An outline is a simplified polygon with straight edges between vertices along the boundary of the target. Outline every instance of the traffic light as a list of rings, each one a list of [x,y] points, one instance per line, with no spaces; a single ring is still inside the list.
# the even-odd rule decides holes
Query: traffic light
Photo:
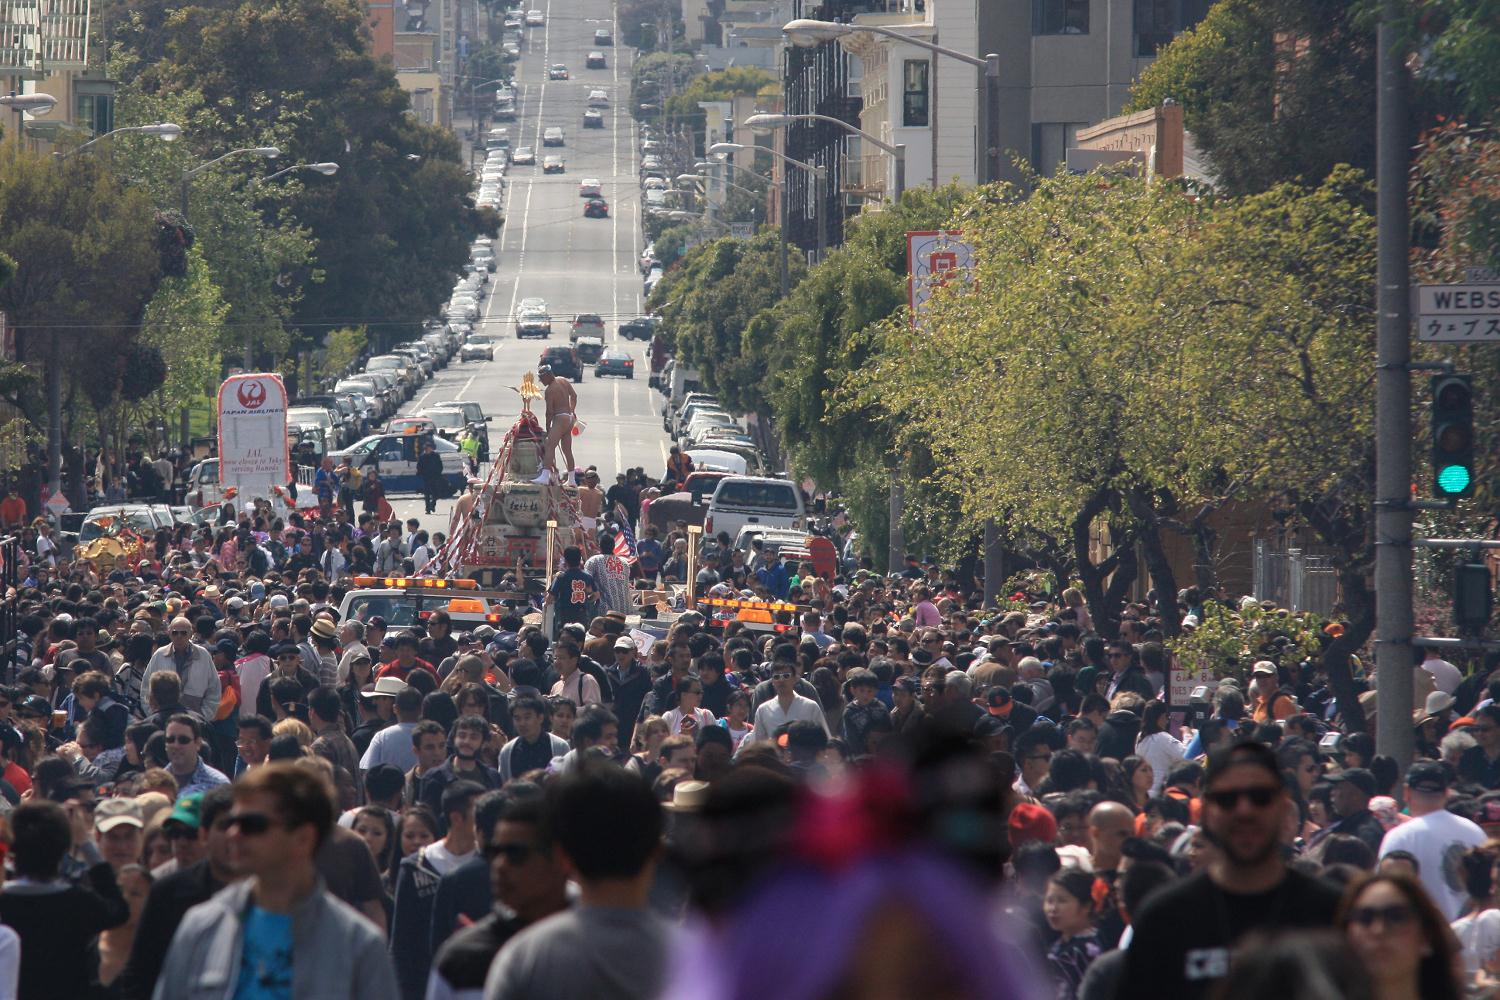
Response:
[[[1433,470],[1433,496],[1444,499],[1466,497],[1473,495],[1475,479],[1472,376],[1465,374],[1443,374],[1431,379],[1431,455]]]
[[[1465,633],[1478,633],[1488,623],[1493,607],[1491,576],[1489,566],[1481,562],[1465,562],[1457,565],[1454,571],[1454,622],[1459,631]]]

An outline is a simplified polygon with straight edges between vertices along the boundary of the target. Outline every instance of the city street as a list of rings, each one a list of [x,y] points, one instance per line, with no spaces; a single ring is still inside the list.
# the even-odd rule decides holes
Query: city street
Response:
[[[568,344],[568,328],[576,312],[596,312],[605,320],[607,345],[621,347],[634,355],[638,376],[632,380],[595,378],[590,366],[577,388],[582,432],[572,440],[578,465],[597,465],[608,484],[617,469],[639,465],[656,475],[664,468],[669,443],[660,423],[659,398],[646,386],[649,367],[645,342],[620,340],[617,324],[640,314],[643,287],[636,262],[641,248],[636,130],[628,109],[631,50],[624,46],[604,47],[607,69],[584,69],[594,30],[607,27],[620,39],[607,0],[583,0],[576,4],[546,4],[547,26],[529,29],[515,80],[518,103],[517,120],[509,125],[513,146],[533,146],[538,164],[513,166],[507,178],[504,225],[498,242],[497,265],[477,332],[496,338],[495,361],[459,364],[457,357],[422,388],[402,413],[449,400],[476,400],[491,418],[491,450],[496,451],[520,407],[515,389],[548,346]],[[520,300],[531,296],[546,299],[554,325],[550,340],[516,340],[513,318]],[[600,179],[611,213],[608,219],[584,219],[578,183],[585,177]],[[603,88],[610,98],[603,129],[582,129],[588,91]],[[400,517],[422,517],[421,499],[403,496],[392,501]],[[543,175],[541,159],[559,153],[566,161],[564,174]],[[562,127],[566,146],[542,147],[542,133],[548,127]],[[447,531],[449,500],[423,527]],[[547,68],[556,62],[568,66],[571,80],[548,81]]]

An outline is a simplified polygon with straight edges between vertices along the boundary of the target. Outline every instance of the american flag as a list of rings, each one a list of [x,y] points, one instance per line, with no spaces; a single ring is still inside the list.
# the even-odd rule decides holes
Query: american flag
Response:
[[[634,565],[637,558],[635,537],[630,526],[628,515],[622,505],[616,503],[614,511],[615,518],[620,528],[620,533],[616,535],[614,546],[614,554],[630,565]]]

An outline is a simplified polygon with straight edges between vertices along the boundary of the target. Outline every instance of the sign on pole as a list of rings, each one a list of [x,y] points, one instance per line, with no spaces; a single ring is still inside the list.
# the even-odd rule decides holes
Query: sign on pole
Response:
[[[973,246],[962,239],[962,231],[916,231],[907,233],[909,306],[912,325],[919,328],[923,325],[925,312],[935,288],[944,286],[950,281],[966,277],[974,263]]]
[[[287,435],[288,394],[279,375],[260,373],[230,376],[221,384],[217,400],[219,469],[221,487],[235,487],[252,496],[268,496],[271,487],[284,486],[293,479]]]
[[[1500,284],[1473,283],[1417,285],[1418,341],[1425,342],[1464,343],[1500,342]]]

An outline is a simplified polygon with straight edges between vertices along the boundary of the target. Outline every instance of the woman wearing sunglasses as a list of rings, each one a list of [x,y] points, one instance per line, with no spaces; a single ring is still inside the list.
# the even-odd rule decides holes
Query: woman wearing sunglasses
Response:
[[[1349,885],[1336,922],[1358,959],[1375,983],[1375,1000],[1457,1000],[1461,994],[1455,974],[1454,936],[1418,881],[1407,876],[1395,874],[1378,874]]]

